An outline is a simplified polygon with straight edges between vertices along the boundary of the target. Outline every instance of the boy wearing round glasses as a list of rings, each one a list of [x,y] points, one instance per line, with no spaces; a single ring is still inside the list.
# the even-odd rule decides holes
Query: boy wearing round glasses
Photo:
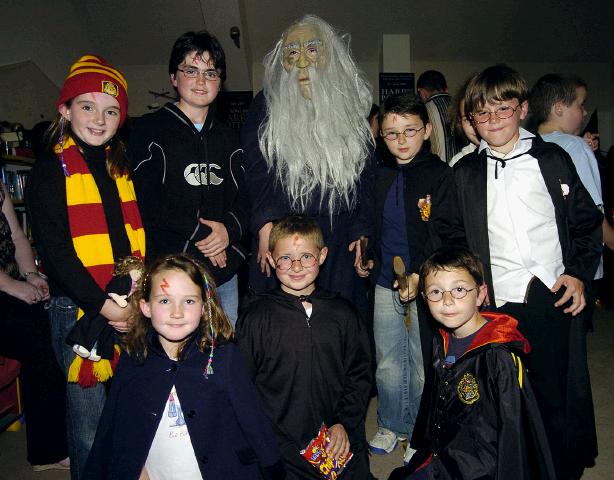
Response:
[[[244,171],[243,154],[237,134],[216,119],[211,109],[226,75],[225,54],[217,39],[205,31],[186,33],[177,39],[172,49],[169,64],[170,80],[178,95],[178,101],[168,103],[157,111],[143,116],[137,123],[130,137],[129,154],[134,170],[134,183],[140,199],[139,204],[145,228],[149,260],[172,253],[189,252],[203,260],[214,277],[221,305],[233,324],[236,322],[238,306],[237,270],[247,256],[239,241],[247,227],[248,203],[246,190],[243,186]]]
[[[261,395],[265,411],[273,424],[289,479],[322,479],[321,474],[299,454],[317,434],[323,422],[328,428],[328,451],[335,459],[351,451],[353,455],[342,478],[355,479],[369,479],[369,463],[364,423],[371,387],[371,362],[368,336],[353,306],[338,295],[316,287],[316,280],[327,255],[321,230],[316,220],[305,216],[291,216],[275,222],[270,234],[267,258],[280,282],[280,287],[256,297],[237,323],[236,338],[245,358],[253,380]]]
[[[434,317],[441,326],[435,340],[432,360],[434,380],[428,403],[425,437],[408,465],[393,472],[390,479],[449,479],[468,478],[527,479],[531,478],[554,479],[554,470],[541,418],[523,361],[530,348],[529,343],[517,329],[517,321],[508,315],[478,311],[488,295],[482,265],[475,254],[461,247],[447,247],[438,250],[425,261],[420,270],[420,291]],[[400,295],[406,296],[409,292],[404,291]]]
[[[478,254],[484,264],[490,309],[513,316],[519,323],[518,328],[531,344],[532,351],[528,359],[534,387],[548,437],[557,476],[566,479],[580,479],[585,467],[592,465],[597,454],[596,432],[586,349],[586,336],[590,323],[585,316],[586,297],[585,290],[595,276],[602,250],[602,215],[582,183],[568,154],[556,144],[549,143],[519,126],[527,113],[528,86],[521,75],[506,65],[494,65],[474,76],[469,83],[465,95],[465,110],[471,114],[477,131],[482,140],[477,150],[461,159],[454,167],[459,203],[470,249]]]
[[[372,248],[376,259],[365,268],[357,267],[357,273],[362,276],[370,275],[374,286],[374,333],[376,352],[376,378],[378,394],[378,432],[369,442],[371,453],[384,455],[393,451],[399,440],[409,439],[413,432],[424,384],[425,372],[424,366],[429,363],[433,334],[423,307],[415,300],[418,282],[418,269],[431,252],[443,244],[464,242],[464,235],[456,206],[455,187],[451,168],[423,146],[432,131],[426,108],[421,100],[413,94],[390,96],[381,105],[379,115],[382,137],[391,154],[391,161],[378,166],[376,174],[376,231]],[[394,287],[393,259],[397,255],[405,262],[411,294],[407,305],[402,304]],[[408,446],[405,456],[407,462],[414,450]],[[406,308],[409,320],[406,327]]]

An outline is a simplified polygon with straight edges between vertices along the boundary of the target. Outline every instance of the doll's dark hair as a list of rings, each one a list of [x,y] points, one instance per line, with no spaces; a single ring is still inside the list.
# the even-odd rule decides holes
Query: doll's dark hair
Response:
[[[157,260],[147,267],[131,300],[134,313],[132,317],[132,327],[124,338],[123,345],[128,354],[141,361],[147,357],[148,351],[148,342],[147,337],[153,328],[150,319],[141,312],[139,304],[141,299],[149,301],[152,288],[152,278],[161,272],[173,270],[185,273],[195,285],[199,287],[202,299],[205,306],[197,332],[198,348],[201,352],[211,348],[209,368],[213,359],[213,349],[219,345],[230,341],[234,335],[231,323],[221,308],[212,277],[204,265],[189,255],[184,253],[167,256]],[[181,359],[185,347],[189,340],[189,338],[178,346],[177,358]]]

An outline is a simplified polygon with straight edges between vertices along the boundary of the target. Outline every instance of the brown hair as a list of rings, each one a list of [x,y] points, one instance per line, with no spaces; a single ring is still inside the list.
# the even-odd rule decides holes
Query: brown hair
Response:
[[[470,79],[465,94],[465,114],[473,113],[482,108],[488,103],[510,100],[516,98],[521,104],[528,99],[528,87],[526,82],[520,74],[508,66],[503,64],[497,64],[486,69]]]
[[[276,244],[280,239],[297,235],[306,239],[313,241],[318,249],[320,250],[324,247],[324,243],[322,231],[319,225],[313,218],[305,216],[289,216],[275,222],[269,237],[269,250],[273,252]]]
[[[449,110],[449,116],[452,130],[454,131],[455,135],[461,138],[467,138],[462,127],[462,117],[464,116],[470,119],[466,105],[462,105],[465,108],[461,109],[461,104],[465,103],[465,94],[470,81],[471,81],[472,77],[468,77],[462,84],[452,99]],[[463,116],[463,109],[465,111]]]
[[[425,284],[426,278],[429,274],[444,270],[448,271],[452,269],[461,269],[467,271],[479,287],[484,283],[484,272],[482,263],[477,255],[471,251],[463,247],[458,247],[444,247],[437,250],[422,264],[419,273],[419,289],[423,294],[425,291]]]
[[[230,322],[221,307],[215,289],[215,285],[204,265],[187,254],[175,254],[157,260],[147,268],[131,298],[131,302],[134,312],[132,318],[132,328],[126,335],[123,342],[124,349],[132,356],[143,362],[148,354],[147,334],[152,330],[151,320],[141,312],[139,305],[141,299],[148,301],[151,294],[151,280],[153,276],[161,272],[172,270],[180,271],[186,274],[194,284],[200,288],[201,297],[206,307],[197,330],[198,348],[201,352],[210,347],[214,341],[216,346],[230,341],[233,336],[233,330]],[[177,358],[181,358],[188,339],[178,346]],[[210,301],[211,313],[210,319],[207,306]],[[213,328],[213,338],[210,332]]]
[[[534,123],[538,126],[547,121],[550,116],[552,108],[556,103],[561,102],[566,106],[571,106],[577,97],[577,89],[581,87],[587,88],[587,84],[583,80],[576,76],[565,76],[557,74],[547,74],[538,79],[536,83],[533,87],[530,94],[530,109],[533,116]]]

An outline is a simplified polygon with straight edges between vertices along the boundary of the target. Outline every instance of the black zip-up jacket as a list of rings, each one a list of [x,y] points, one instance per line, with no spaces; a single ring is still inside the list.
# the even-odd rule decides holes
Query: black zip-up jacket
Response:
[[[406,267],[408,273],[417,273],[421,265],[432,252],[443,245],[451,244],[456,245],[465,243],[463,225],[457,205],[456,190],[452,169],[435,155],[423,150],[409,163],[402,167],[404,177],[403,194],[410,262]],[[376,281],[381,267],[380,248],[382,233],[384,206],[389,191],[401,169],[393,160],[377,166],[376,176],[375,227],[376,232],[373,246],[377,262],[371,278]],[[426,199],[428,194],[431,199],[431,208],[428,220],[423,220],[418,205],[420,199]]]
[[[277,289],[257,296],[237,323],[237,340],[255,384],[263,400],[264,409],[273,426],[290,478],[321,478],[319,474],[299,453],[317,433],[322,423],[330,426],[341,423],[347,431],[354,457],[349,463],[344,478],[363,479],[369,478],[368,460],[364,424],[371,386],[370,348],[367,333],[352,305],[337,295],[318,289],[309,297],[313,307],[311,317],[307,316],[299,298]]]
[[[546,480],[555,478],[551,456],[541,417],[522,358],[530,349],[528,342],[517,329],[517,321],[508,315],[493,313],[481,313],[489,321],[478,332],[465,353],[452,365],[445,362],[450,334],[442,328],[434,340],[433,367],[435,381],[429,400],[426,441],[412,458],[408,466],[394,471],[390,478],[396,480],[405,478],[427,461],[434,477],[443,480],[476,479],[539,479]]]
[[[218,285],[230,279],[247,256],[239,242],[246,229],[249,208],[247,192],[243,185],[244,175],[243,154],[238,137],[233,131],[216,120],[212,114],[208,115],[200,133],[188,117],[174,104],[168,103],[159,110],[141,117],[131,134],[128,152],[134,172],[133,179],[137,193],[148,246],[147,256],[148,260],[171,253],[190,252],[205,262],[213,274]],[[199,222],[199,217],[223,223],[228,231],[230,245],[226,248],[227,264],[225,268],[213,267],[210,261],[195,247],[195,243],[209,235],[211,229]]]

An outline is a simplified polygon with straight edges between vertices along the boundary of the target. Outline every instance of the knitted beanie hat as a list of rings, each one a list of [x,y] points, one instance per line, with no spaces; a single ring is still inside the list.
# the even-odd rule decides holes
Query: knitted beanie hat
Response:
[[[120,128],[126,118],[128,105],[127,88],[128,88],[126,80],[123,74],[117,69],[109,64],[99,56],[91,55],[86,55],[81,57],[78,61],[71,66],[70,71],[62,87],[59,97],[56,102],[56,108],[77,96],[85,93],[96,92],[105,93],[117,99],[120,109]]]

